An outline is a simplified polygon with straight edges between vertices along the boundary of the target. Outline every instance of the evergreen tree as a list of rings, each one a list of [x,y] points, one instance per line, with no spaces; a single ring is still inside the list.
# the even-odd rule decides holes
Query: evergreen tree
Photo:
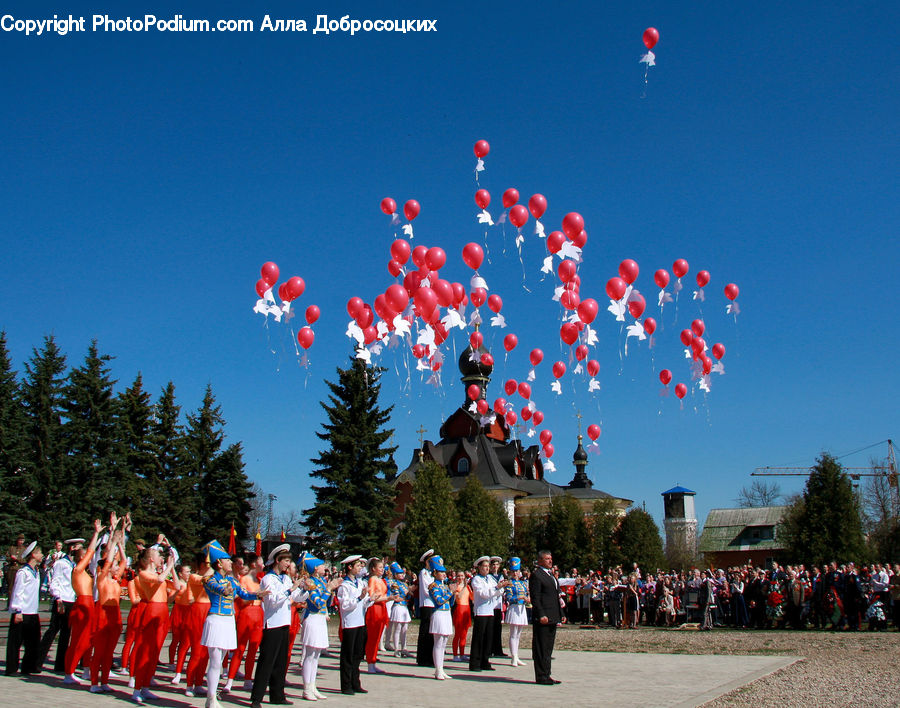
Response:
[[[6,539],[11,538],[20,531],[24,531],[21,514],[27,495],[24,476],[26,442],[25,437],[25,419],[22,406],[22,392],[10,359],[5,332],[0,331],[0,538]]]
[[[582,508],[576,499],[567,495],[561,495],[553,498],[547,518],[545,547],[552,552],[555,564],[562,570],[585,565],[585,551],[588,547],[588,532]]]
[[[150,430],[150,441],[155,467],[154,475],[150,478],[153,489],[148,490],[150,502],[147,519],[135,518],[135,527],[142,535],[151,536],[155,533],[163,532],[174,542],[181,543],[185,551],[198,549],[199,534],[196,499],[192,480],[185,478],[187,453],[183,426],[179,422],[181,408],[176,404],[174,383],[169,381],[154,406]]]
[[[841,466],[832,456],[823,453],[816,466],[812,468],[802,496],[791,504],[779,530],[784,536],[790,556],[799,562],[810,564],[820,564],[834,560],[838,562],[857,561],[863,558],[866,550],[863,536],[859,502],[853,490],[851,482]]]
[[[134,523],[133,536],[138,537],[153,535],[148,531],[163,530],[159,506],[162,501],[152,436],[153,410],[150,401],[150,395],[143,387],[142,375],[138,373],[132,385],[119,395],[116,401],[117,413],[117,439],[122,462],[120,478],[121,492],[115,506],[120,511],[131,510]]]
[[[589,568],[607,570],[621,563],[621,555],[616,542],[616,532],[621,521],[619,510],[613,499],[609,498],[601,498],[594,502],[590,516],[586,521],[589,532],[588,552],[586,564]]]
[[[421,554],[432,547],[450,567],[469,566],[475,559],[461,557],[459,532],[460,524],[449,478],[444,468],[430,460],[420,463],[412,488],[412,498],[406,510],[405,521],[400,531],[397,544],[397,557],[402,566],[412,569],[417,568]]]
[[[456,497],[456,507],[459,519],[459,540],[461,557],[465,565],[482,555],[498,555],[505,557],[509,553],[513,528],[503,505],[486,491],[477,476],[469,475],[465,484]]]
[[[331,392],[328,403],[322,402],[328,421],[316,435],[329,446],[310,462],[317,467],[310,475],[325,484],[312,486],[317,501],[313,507],[304,511],[306,525],[315,548],[330,557],[353,549],[366,554],[380,553],[385,549],[388,537],[388,524],[393,506],[393,491],[386,478],[393,472],[392,455],[397,447],[385,446],[393,431],[382,427],[389,421],[392,408],[380,409],[378,405],[382,369],[368,366],[363,360],[353,359],[348,369],[338,369],[338,383],[326,382]]]
[[[185,459],[184,472],[177,487],[181,498],[180,508],[185,515],[183,519],[185,538],[182,542],[188,547],[197,548],[211,539],[205,536],[206,531],[213,528],[213,519],[210,512],[217,502],[205,487],[214,479],[213,472],[224,438],[224,421],[220,406],[216,405],[211,385],[207,384],[202,404],[196,413],[188,415],[188,424],[185,436]]]
[[[523,567],[530,567],[537,559],[537,551],[545,549],[550,550],[547,540],[547,519],[546,515],[530,512],[522,521],[520,525],[515,531],[513,550],[515,554],[521,558]]]
[[[251,483],[244,472],[241,443],[234,443],[216,457],[210,469],[204,477],[201,486],[204,501],[205,521],[202,538],[216,538],[227,547],[228,539],[233,522],[239,540],[246,537],[252,497]]]
[[[651,515],[642,509],[636,507],[629,510],[623,518],[616,533],[617,544],[620,550],[624,571],[629,572],[634,562],[646,573],[655,572],[657,568],[661,568],[665,561],[663,551],[662,539],[657,526]]]
[[[95,339],[90,345],[84,363],[70,372],[64,409],[66,419],[62,429],[66,458],[65,490],[68,498],[66,508],[67,523],[64,528],[72,534],[80,533],[89,526],[91,519],[104,516],[108,510],[120,508],[128,490],[123,489],[127,477],[119,474],[116,438],[116,408],[113,390],[115,381],[110,378],[110,355],[100,355]]]
[[[33,349],[32,358],[25,365],[26,376],[22,386],[22,403],[26,420],[25,438],[26,442],[24,486],[27,509],[22,530],[33,534],[40,530],[41,538],[49,540],[62,537],[63,529],[70,528],[67,511],[72,503],[70,497],[71,487],[67,485],[64,473],[65,455],[62,443],[62,411],[65,398],[65,359],[53,337],[45,337],[42,350]]]

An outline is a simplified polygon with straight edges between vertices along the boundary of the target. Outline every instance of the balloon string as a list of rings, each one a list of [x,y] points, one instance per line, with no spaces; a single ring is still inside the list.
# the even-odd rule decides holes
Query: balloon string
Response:
[[[523,259],[522,252],[522,245],[517,240],[517,244],[518,254],[523,275],[522,286],[525,291],[530,293],[531,291],[526,284],[526,272]],[[521,234],[521,229],[518,229],[519,235]]]
[[[624,360],[621,342],[622,335],[624,330],[624,322],[620,327],[619,338],[620,344],[618,348],[618,352],[620,363],[618,374],[621,375],[624,373]],[[625,346],[627,350],[627,337],[626,339]]]
[[[505,257],[506,253],[507,238],[506,227],[506,223],[504,220],[502,228],[503,236],[503,242],[502,253]]]
[[[484,235],[485,251],[488,263],[491,264],[490,252],[488,242],[488,227],[485,227]]]

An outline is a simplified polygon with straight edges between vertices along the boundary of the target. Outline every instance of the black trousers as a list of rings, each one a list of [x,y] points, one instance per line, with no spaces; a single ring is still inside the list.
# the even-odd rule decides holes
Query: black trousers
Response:
[[[470,650],[469,671],[479,671],[491,668],[490,659],[493,635],[494,615],[483,616],[472,615],[472,638]]]
[[[533,625],[533,633],[532,650],[536,681],[543,681],[551,678],[551,661],[557,627],[555,623],[541,624],[537,621]]]
[[[24,643],[25,649],[21,665],[21,672],[26,675],[40,672],[40,644],[41,638],[39,614],[22,614],[22,621],[18,623],[14,621],[15,617],[11,615],[7,644],[5,675],[13,675],[18,672],[20,665],[19,651]]]
[[[340,678],[341,690],[361,690],[360,665],[365,655],[365,648],[367,637],[366,627],[343,628],[340,655]]]
[[[506,656],[504,650],[502,640],[502,608],[495,608],[493,615],[494,620],[492,628],[491,641],[491,655],[496,656]]]
[[[43,666],[55,639],[59,635],[53,670],[63,674],[65,667],[65,657],[70,638],[69,615],[75,602],[63,602],[64,609],[63,614],[57,611],[58,602],[54,599],[51,609],[50,623],[41,640],[40,647],[40,661]]]
[[[264,628],[260,645],[253,682],[253,687],[251,695],[251,702],[261,702],[268,688],[270,704],[285,701],[285,676],[288,662],[289,638],[289,625],[278,627]]]
[[[419,614],[420,620],[419,631],[417,641],[417,646],[416,665],[424,667],[434,667],[433,656],[433,636],[430,632],[430,624],[433,611],[433,607],[419,607]]]

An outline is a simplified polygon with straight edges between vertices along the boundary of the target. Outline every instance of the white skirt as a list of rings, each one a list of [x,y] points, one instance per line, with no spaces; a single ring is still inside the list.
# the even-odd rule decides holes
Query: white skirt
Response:
[[[385,604],[388,620],[391,621],[391,613],[393,605],[395,604],[394,601],[387,601]]]
[[[430,628],[430,633],[434,635],[440,635],[449,636],[453,634],[452,618],[450,610],[435,610],[432,614]]]
[[[229,650],[236,649],[237,643],[235,619],[233,616],[226,616],[214,614],[207,614],[204,624],[201,639],[201,644],[208,647]]]
[[[302,645],[317,649],[327,649],[329,646],[329,641],[327,623],[327,615],[318,613],[309,615],[303,620],[302,627]]]
[[[411,622],[411,618],[408,607],[405,602],[395,602],[391,608],[390,619],[391,622],[407,623]]]
[[[525,605],[508,605],[504,622],[510,625],[528,625],[527,614]]]

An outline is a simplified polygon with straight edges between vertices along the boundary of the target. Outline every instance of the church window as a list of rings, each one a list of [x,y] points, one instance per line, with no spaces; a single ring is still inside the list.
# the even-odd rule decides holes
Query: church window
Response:
[[[468,458],[463,457],[458,460],[457,465],[457,474],[468,474],[470,470],[470,466]]]

